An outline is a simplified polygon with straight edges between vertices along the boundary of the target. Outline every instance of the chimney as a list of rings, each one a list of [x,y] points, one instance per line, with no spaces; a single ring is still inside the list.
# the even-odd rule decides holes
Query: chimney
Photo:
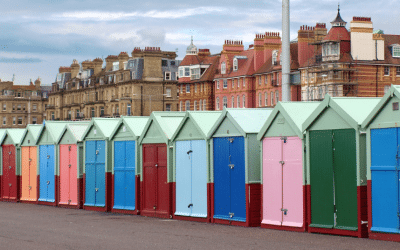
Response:
[[[240,52],[244,51],[244,49],[243,42],[238,40],[225,40],[225,42],[223,46],[223,53],[226,52],[235,54],[239,54]]]
[[[71,78],[76,78],[79,72],[80,66],[79,67],[79,62],[75,59],[74,59],[72,64],[71,65]]]
[[[41,80],[39,76],[35,81],[35,83],[34,81],[35,87],[36,89],[40,89],[41,84]]]
[[[126,62],[129,58],[128,54],[126,53],[128,52],[121,52],[118,56],[119,66],[119,70],[124,70],[124,62]]]
[[[94,73],[92,74],[96,75],[100,73],[102,69],[103,61],[101,58],[97,58],[93,60],[94,68]]]
[[[95,68],[94,67],[93,62],[91,60],[88,60],[84,61],[80,64],[82,64],[82,70],[91,69]]]
[[[209,54],[211,54],[209,49],[199,49],[198,52],[198,57],[206,57],[211,55]]]
[[[266,32],[265,34],[263,44],[264,42],[264,62],[267,62],[267,60],[272,60],[272,52],[275,50],[280,50],[281,48],[282,41],[281,40],[280,33],[278,32]]]
[[[254,70],[256,71],[263,65],[265,61],[264,54],[264,43],[265,35],[263,34],[256,34],[254,41],[253,50],[254,48]]]
[[[314,56],[314,46],[309,44],[313,42],[314,42],[314,32],[315,28],[310,26],[304,25],[303,24],[298,32],[298,61],[300,66],[306,64],[308,60]]]
[[[108,71],[112,70],[113,64],[113,62],[118,61],[118,57],[114,55],[109,55],[106,59],[106,71]]]
[[[326,23],[316,23],[316,25],[314,31],[314,40],[315,42],[319,42],[323,40],[323,39],[327,34],[327,32]]]
[[[384,43],[384,39],[381,35],[377,34],[373,34],[373,24],[370,17],[353,17],[353,19],[350,23],[351,49],[351,54],[354,59],[361,60],[366,60],[370,61],[375,60],[385,60],[384,53],[385,46]]]

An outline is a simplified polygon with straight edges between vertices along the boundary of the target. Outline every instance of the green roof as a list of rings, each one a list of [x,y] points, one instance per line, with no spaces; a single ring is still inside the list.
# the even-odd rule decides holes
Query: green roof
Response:
[[[83,141],[83,137],[86,130],[90,123],[91,122],[86,122],[88,123],[76,124],[67,124],[65,128],[65,130],[69,130],[76,140],[79,142]],[[60,136],[59,140],[61,140],[62,136]]]
[[[209,132],[210,132],[216,122],[221,115],[223,111],[186,111],[186,114],[184,118],[181,122],[179,126],[176,130],[174,134],[171,138],[173,141],[179,133],[179,130],[183,127],[185,123],[188,119],[192,119],[195,125],[200,131],[206,139]]]
[[[15,145],[21,144],[25,131],[25,129],[7,129],[6,134],[11,137],[11,139]]]
[[[327,94],[324,99],[316,109],[310,116],[302,125],[302,131],[308,129],[324,110],[329,107],[336,111],[348,124],[355,128],[362,124],[362,123],[372,110],[379,102],[382,98],[375,98],[353,97],[331,97]]]
[[[5,137],[5,136],[7,129],[0,129],[0,144],[2,144]]]
[[[385,106],[393,96],[395,96],[400,99],[400,86],[398,85],[392,85],[390,89],[387,92],[380,100],[380,101],[373,109],[368,115],[362,123],[362,128],[366,128],[375,118],[379,113]]]
[[[141,136],[146,125],[149,119],[149,117],[145,116],[139,116],[141,117],[135,116],[125,116],[122,118],[129,128],[135,135],[136,136]]]
[[[210,138],[218,128],[223,121],[224,121],[225,117],[231,118],[234,122],[244,134],[254,133],[258,134],[263,125],[270,115],[274,109],[269,108],[259,109],[251,108],[247,109],[239,108],[225,108],[222,114],[212,128],[208,134],[208,138]]]
[[[278,102],[272,113],[267,120],[263,126],[257,138],[261,140],[268,129],[273,122],[276,116],[281,113],[297,133],[300,138],[302,138],[302,125],[306,120],[312,113],[320,104],[320,102]]]
[[[85,139],[85,138],[89,132],[92,126],[96,125],[96,126],[100,131],[103,136],[108,139],[112,134],[115,128],[120,121],[120,118],[92,118],[92,119],[86,130],[83,135],[83,138],[81,139]]]
[[[57,142],[63,131],[68,122],[58,121],[46,121],[45,123],[45,127],[49,132],[54,142]]]
[[[25,132],[31,132],[31,133],[33,136],[35,140],[37,140],[40,134],[40,132],[43,126],[42,124],[30,124],[28,125],[27,126],[27,131]]]

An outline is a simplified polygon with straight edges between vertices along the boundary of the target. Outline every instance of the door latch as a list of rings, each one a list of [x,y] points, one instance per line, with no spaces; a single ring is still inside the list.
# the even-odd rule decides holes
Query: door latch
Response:
[[[68,147],[69,151],[71,151],[71,146]]]
[[[234,139],[235,138],[230,138],[229,141],[231,143],[233,143]]]
[[[69,200],[68,200],[68,205],[73,201]]]
[[[188,207],[188,208],[193,207],[193,204],[189,204]]]
[[[229,213],[229,217],[232,218],[234,217],[234,213]]]
[[[29,159],[29,161],[32,161],[32,159]]]
[[[13,186],[11,185],[13,184],[9,183],[9,187]]]
[[[68,168],[71,168],[71,164],[67,165],[70,167]]]
[[[234,169],[234,164],[229,164],[228,167],[229,165],[230,169]]]
[[[32,186],[29,186],[28,189],[31,190],[32,190]]]
[[[50,157],[50,155],[47,155],[47,159],[51,158]]]
[[[9,170],[10,169],[13,167],[9,166]]]
[[[158,167],[158,164],[155,164],[155,167]]]
[[[285,214],[283,215],[287,215],[288,209],[284,209],[282,207],[281,211]]]
[[[95,188],[95,191],[98,192],[99,188]]]
[[[283,142],[286,143],[287,139],[287,137],[281,137],[281,140],[285,141]]]
[[[47,181],[47,185],[51,184],[50,183],[50,181]]]
[[[9,155],[13,154],[11,153],[13,152],[9,151]]]
[[[188,155],[194,151],[190,150],[188,151],[187,152]]]
[[[96,155],[100,154],[99,153],[99,150],[96,150]]]
[[[283,161],[279,161],[280,164],[283,165],[286,163]]]
[[[157,206],[153,206],[153,209],[156,210]]]

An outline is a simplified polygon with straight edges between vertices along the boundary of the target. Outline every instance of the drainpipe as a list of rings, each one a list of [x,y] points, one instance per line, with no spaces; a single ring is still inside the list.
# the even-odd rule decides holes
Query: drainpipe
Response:
[[[290,5],[289,0],[283,0],[282,3],[282,54],[281,58],[282,62],[282,101],[291,101],[290,84]]]

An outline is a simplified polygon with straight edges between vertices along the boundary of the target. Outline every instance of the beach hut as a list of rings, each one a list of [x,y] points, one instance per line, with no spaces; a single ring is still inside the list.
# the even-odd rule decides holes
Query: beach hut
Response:
[[[271,113],[273,109],[225,109],[208,134],[207,138],[212,140],[211,147],[212,171],[213,175],[212,184],[212,204],[211,208],[212,222],[226,224],[245,226],[260,226],[261,185],[260,154],[260,144],[257,140],[257,135]]]
[[[260,145],[262,154],[261,157],[262,166],[261,170],[262,182],[262,198],[261,227],[275,229],[295,231],[306,231],[307,227],[306,218],[306,187],[305,156],[305,137],[302,132],[302,124],[317,107],[320,102],[279,102],[276,106],[259,133],[257,138],[261,143]]]
[[[36,144],[39,134],[42,129],[43,125],[39,124],[29,124],[26,128],[25,132],[22,139],[21,148],[21,191],[20,202],[29,203],[36,203],[39,195],[38,183],[37,166],[37,148]]]
[[[0,202],[2,199],[2,195],[1,195],[2,193],[3,185],[2,181],[3,177],[3,172],[2,155],[2,147],[0,147]],[[6,129],[0,129],[0,145],[1,145],[4,139],[6,133]]]
[[[400,132],[399,128],[400,122],[399,110],[400,94],[400,86],[393,85],[365,120],[362,124],[362,128],[367,130],[367,159],[368,199],[368,214],[369,238],[383,240],[400,241],[400,220],[399,216],[400,206],[400,178],[399,174],[400,166],[399,162]]]
[[[84,184],[84,209],[88,210],[105,211],[110,211],[111,207],[111,187],[112,182],[111,177],[112,169],[112,147],[110,139],[111,134],[117,125],[120,119],[118,118],[92,118],[92,119],[83,136],[84,144],[84,175],[83,180]]]
[[[210,195],[211,188],[210,181],[210,141],[207,136],[213,126],[222,113],[221,111],[187,111],[185,116],[171,139],[174,146],[174,168],[173,181],[175,184],[175,191],[173,191],[174,208],[174,218],[177,219],[206,222],[211,222]]]
[[[20,152],[20,145],[25,129],[7,129],[3,140],[1,145],[2,147],[3,178],[2,182],[3,186],[1,195],[3,201],[11,201],[16,202],[19,200],[20,186],[20,175],[21,175],[19,167],[21,163]]]
[[[153,112],[148,121],[139,140],[140,150],[142,154],[141,159],[141,207],[140,214],[146,216],[168,218],[172,218],[172,212],[173,204],[172,194],[174,189],[173,182],[173,146],[171,139],[179,125],[185,115],[185,112]]]
[[[140,186],[140,178],[137,167],[140,163],[140,153],[138,145],[138,141],[149,118],[150,117],[145,117],[123,116],[109,138],[112,140],[112,197],[111,212],[137,214],[139,210]]]
[[[59,149],[59,180],[58,199],[57,203],[59,207],[78,208],[83,208],[83,178],[82,180],[83,172],[83,135],[89,124],[89,122],[81,122],[79,123],[72,123],[66,124],[57,142]]]
[[[368,237],[367,198],[366,153],[366,135],[361,128],[361,124],[379,101],[379,98],[333,97],[326,95],[324,100],[302,125],[303,131],[306,131],[307,173],[307,179],[310,184],[307,188],[308,198],[308,208],[309,232],[364,237]]]

